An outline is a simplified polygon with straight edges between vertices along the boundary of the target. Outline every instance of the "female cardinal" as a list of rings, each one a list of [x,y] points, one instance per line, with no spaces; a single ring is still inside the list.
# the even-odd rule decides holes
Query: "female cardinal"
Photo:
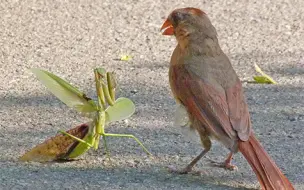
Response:
[[[289,181],[282,173],[261,145],[255,136],[251,128],[251,122],[247,104],[244,98],[241,82],[233,68],[229,60],[220,47],[218,41],[216,31],[205,13],[199,9],[195,8],[184,8],[174,10],[168,17],[160,29],[164,30],[163,35],[174,35],[178,43],[172,55],[170,65],[169,74],[170,86],[176,101],[182,105],[187,111],[190,122],[190,127],[194,129],[199,133],[204,149],[188,166],[178,173],[186,173],[191,171],[193,166],[210,150],[211,146],[210,136],[219,141],[231,151],[223,166],[229,169],[235,168],[231,163],[232,155],[238,151],[242,153],[253,169],[260,183],[261,189],[274,190],[286,190],[294,189],[292,185]]]

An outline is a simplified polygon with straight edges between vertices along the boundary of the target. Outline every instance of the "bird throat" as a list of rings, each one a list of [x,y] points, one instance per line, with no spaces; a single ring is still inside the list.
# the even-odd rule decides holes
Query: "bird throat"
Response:
[[[178,43],[180,47],[183,52],[187,49],[189,42],[190,32],[189,32],[186,30],[182,28],[177,28],[175,32],[175,36]]]

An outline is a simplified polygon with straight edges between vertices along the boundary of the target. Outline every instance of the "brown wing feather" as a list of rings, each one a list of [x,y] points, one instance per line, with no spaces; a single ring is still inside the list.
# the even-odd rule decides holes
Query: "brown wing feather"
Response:
[[[250,115],[248,109],[247,103],[245,101],[241,83],[239,79],[236,84],[232,87],[227,89],[226,91],[226,95],[228,104],[229,114],[229,118],[234,130],[236,130],[239,138],[243,141],[247,141],[250,135],[251,130],[251,126]]]
[[[215,88],[210,84],[191,72],[182,64],[178,65],[171,66],[171,77],[174,78],[172,86],[177,98],[186,106],[188,110],[195,118],[199,119],[209,132],[213,136],[223,142],[230,150],[235,150],[235,141],[238,140],[237,135],[240,130],[242,133],[241,137],[246,137],[244,131],[248,131],[246,126],[240,126],[245,123],[242,118],[243,113],[245,109],[243,106],[247,104],[237,105],[243,101],[238,101],[239,96],[234,96],[235,87],[226,92],[224,89],[221,91]],[[234,110],[238,110],[238,112],[234,112]],[[227,96],[230,99],[227,101]]]

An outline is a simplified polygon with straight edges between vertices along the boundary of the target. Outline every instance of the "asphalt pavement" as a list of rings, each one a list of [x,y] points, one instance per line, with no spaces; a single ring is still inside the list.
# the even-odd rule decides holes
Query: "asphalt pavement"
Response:
[[[304,1],[296,0],[259,1],[237,0],[184,1],[136,0],[124,0],[50,1],[44,0],[4,1],[0,2],[0,143],[0,189],[184,189],[258,189],[259,185],[253,172],[241,154],[237,154],[233,161],[238,167],[238,171],[228,171],[210,166],[209,159],[222,161],[228,152],[221,144],[215,142],[208,156],[201,160],[195,169],[202,171],[201,175],[180,175],[172,174],[167,171],[167,166],[183,167],[201,151],[201,145],[197,141],[186,138],[186,134],[172,125],[175,104],[168,85],[168,65],[171,54],[176,44],[174,37],[162,36],[159,29],[170,12],[176,8],[192,6],[205,10],[217,30],[221,47],[227,54],[242,81],[251,80],[256,73],[253,66],[255,63],[276,80],[278,85],[243,84],[248,102],[255,133],[267,151],[298,190],[304,189],[304,91],[303,87],[304,61]],[[143,141],[146,147],[153,153],[152,157],[147,156],[133,140],[122,138],[109,138],[108,142],[111,154],[111,161],[106,157],[102,146],[97,151],[91,150],[75,161],[43,164],[37,163],[20,163],[17,158],[37,144],[56,134],[59,129],[67,129],[89,120],[62,103],[41,84],[28,69],[33,68],[45,69],[65,79],[85,92],[89,97],[96,98],[93,71],[95,67],[103,67],[108,70],[116,72],[119,85],[118,95],[132,99],[136,105],[136,113],[127,121],[114,123],[106,128],[106,132],[133,134]],[[132,56],[131,61],[118,61],[123,54]]]

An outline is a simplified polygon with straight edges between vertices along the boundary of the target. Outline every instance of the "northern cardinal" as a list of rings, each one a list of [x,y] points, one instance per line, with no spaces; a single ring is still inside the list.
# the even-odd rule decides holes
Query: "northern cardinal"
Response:
[[[199,9],[189,7],[187,8],[177,9],[172,12],[162,26],[160,30],[164,30],[163,35],[174,35],[178,43],[172,55],[169,70],[169,79],[172,92],[177,102],[185,107],[190,121],[190,127],[198,131],[204,149],[188,166],[179,172],[184,173],[190,172],[195,164],[211,149],[211,137],[221,142],[224,146],[230,150],[230,153],[222,166],[231,169],[235,168],[231,163],[232,155],[239,151],[242,153],[253,169],[260,183],[261,189],[274,190],[289,190],[294,189],[291,183],[283,174],[266,152],[255,136],[251,128],[251,122],[247,104],[243,92],[241,82],[227,57],[219,46],[216,30],[205,13]]]

